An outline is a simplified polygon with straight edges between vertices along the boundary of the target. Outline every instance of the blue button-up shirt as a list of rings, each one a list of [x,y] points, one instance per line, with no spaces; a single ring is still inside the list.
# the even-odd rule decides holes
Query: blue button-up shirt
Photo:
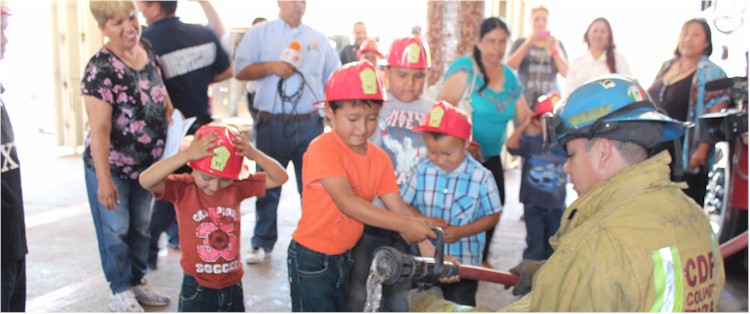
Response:
[[[258,85],[253,108],[275,114],[305,114],[313,111],[312,103],[324,100],[324,87],[331,73],[340,66],[340,60],[335,50],[329,43],[325,35],[304,24],[300,24],[297,28],[293,29],[280,18],[254,27],[245,34],[237,49],[235,62],[236,66],[235,72],[239,73],[246,67],[257,63],[279,61],[283,50],[289,47],[293,41],[298,41],[301,45],[302,60],[298,70],[302,75],[294,74],[285,80],[284,87],[285,95],[291,95],[298,91],[304,78],[306,85],[301,91],[302,95],[296,103],[282,102],[277,92],[277,87],[280,77],[273,74],[257,81]]]
[[[463,226],[474,222],[484,216],[489,215],[502,211],[498,188],[491,172],[480,163],[467,154],[462,164],[450,173],[446,173],[426,158],[422,159],[407,183],[401,185],[401,195],[406,203],[418,209],[422,215],[444,219],[452,226]],[[485,241],[485,231],[461,239],[451,244],[446,244],[444,253],[460,259],[463,264],[479,266]]]

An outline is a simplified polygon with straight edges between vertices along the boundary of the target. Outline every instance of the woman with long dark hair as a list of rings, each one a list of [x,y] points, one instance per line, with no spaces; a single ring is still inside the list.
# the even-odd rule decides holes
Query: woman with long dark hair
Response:
[[[613,73],[617,73],[631,76],[631,71],[629,65],[625,57],[616,47],[611,25],[605,17],[600,17],[595,19],[591,22],[583,36],[583,41],[587,44],[588,48],[587,52],[583,55],[577,57],[569,64],[568,73],[566,79],[566,86],[563,96],[567,96],[574,90],[592,78],[602,75]]]
[[[662,149],[668,149],[672,156],[673,181],[686,181],[689,188],[683,191],[700,205],[703,206],[708,180],[708,172],[713,162],[713,144],[700,141],[700,117],[706,113],[717,112],[727,107],[730,101],[727,90],[706,91],[704,83],[726,77],[726,73],[717,65],[709,60],[712,50],[711,30],[705,19],[695,18],[684,22],[678,40],[678,44],[674,52],[674,57],[664,62],[648,92],[656,107],[665,111],[671,118],[694,123],[680,139],[682,154],[677,155],[673,144],[667,142]],[[675,162],[681,158],[681,166],[677,172],[684,172],[683,176],[675,175]]]
[[[502,62],[510,35],[510,29],[501,18],[491,17],[484,20],[480,26],[478,43],[473,47],[473,53],[459,58],[451,64],[445,75],[445,82],[439,98],[455,105],[461,101],[465,92],[470,103],[470,108],[473,125],[473,138],[479,146],[471,145],[470,154],[493,173],[500,193],[501,203],[505,205],[504,180],[503,170],[500,154],[505,143],[507,123],[514,119],[519,123],[528,120],[532,114],[523,95],[524,89],[511,68]],[[487,230],[483,255],[483,264],[487,263],[488,249],[494,232],[494,228]]]

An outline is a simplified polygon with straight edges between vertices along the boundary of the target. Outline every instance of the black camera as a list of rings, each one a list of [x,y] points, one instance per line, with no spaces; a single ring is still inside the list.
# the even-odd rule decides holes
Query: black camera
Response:
[[[701,130],[700,141],[714,143],[724,141],[730,142],[738,135],[747,132],[748,118],[747,120],[748,82],[747,77],[731,77],[707,82],[705,86],[707,91],[730,89],[730,96],[732,104],[741,109],[730,108],[722,110],[721,112],[705,114],[700,119]]]

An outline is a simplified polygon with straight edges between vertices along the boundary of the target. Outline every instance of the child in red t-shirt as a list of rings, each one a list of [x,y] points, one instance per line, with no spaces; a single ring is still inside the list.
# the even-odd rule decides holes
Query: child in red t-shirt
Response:
[[[240,202],[249,197],[265,195],[266,189],[280,186],[288,180],[288,175],[278,162],[252,146],[246,137],[230,127],[212,123],[199,128],[189,148],[151,166],[141,174],[139,181],[142,186],[153,193],[157,199],[168,200],[175,204],[182,255],[180,263],[185,272],[177,311],[184,312],[245,311],[241,281],[243,274],[240,250]],[[247,176],[244,157],[254,161],[266,171]],[[194,170],[189,174],[171,174],[186,163]]]
[[[379,111],[383,103],[382,86],[373,65],[365,60],[346,64],[333,73],[329,79],[326,88],[325,112],[332,125],[332,131],[321,135],[312,141],[303,157],[302,177],[303,181],[302,213],[288,250],[288,270],[293,311],[314,312],[318,311],[333,312],[345,311],[350,269],[352,265],[351,250],[362,235],[364,224],[399,232],[409,242],[417,242],[436,235],[424,220],[413,217],[401,198],[390,158],[383,150],[369,142],[369,138],[377,128]],[[387,210],[383,210],[372,204],[375,195],[379,197]]]

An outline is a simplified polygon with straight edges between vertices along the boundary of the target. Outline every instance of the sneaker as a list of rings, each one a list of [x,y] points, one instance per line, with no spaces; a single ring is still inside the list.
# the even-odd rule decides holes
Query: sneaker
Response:
[[[138,303],[135,296],[131,290],[128,290],[118,293],[112,295],[112,299],[110,303],[110,310],[113,312],[144,312],[144,309]]]
[[[168,305],[171,301],[169,297],[157,291],[148,284],[149,283],[144,283],[133,287],[131,289],[135,296],[135,299],[142,304],[150,306],[164,306]]]
[[[246,263],[249,264],[257,264],[263,262],[266,256],[266,253],[264,249],[260,248],[254,248],[246,257]]]

